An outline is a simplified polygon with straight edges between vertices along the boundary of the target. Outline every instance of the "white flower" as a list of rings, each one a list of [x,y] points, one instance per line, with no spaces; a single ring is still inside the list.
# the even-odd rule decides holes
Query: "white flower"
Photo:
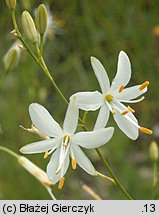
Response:
[[[49,163],[47,167],[47,173],[49,178],[52,182],[54,184],[60,180],[59,184],[59,188],[62,188],[64,181],[64,176],[68,168],[69,164],[69,156],[71,156],[72,162],[72,168],[76,170],[76,164],[77,164],[88,173],[91,175],[97,175],[96,171],[89,159],[88,159],[79,146],[89,149],[92,148],[96,148],[108,142],[111,138],[115,129],[111,127],[88,132],[81,132],[75,133],[77,127],[78,121],[79,112],[76,101],[76,97],[73,97],[68,107],[63,125],[63,130],[60,126],[51,116],[47,110],[42,106],[36,103],[31,104],[29,108],[29,112],[33,123],[39,132],[49,138],[49,139],[42,141],[29,144],[21,148],[20,150],[22,153],[29,154],[46,152],[45,156],[53,153]]]
[[[121,130],[130,138],[136,140],[139,134],[139,130],[143,132],[148,134],[152,134],[152,131],[144,127],[140,127],[137,120],[133,114],[135,111],[129,106],[127,107],[121,103],[135,103],[139,102],[145,98],[141,97],[140,99],[134,100],[135,99],[147,91],[147,87],[150,83],[147,81],[140,85],[132,86],[134,87],[124,88],[128,84],[131,77],[131,65],[128,57],[125,52],[121,51],[119,54],[118,60],[117,73],[111,84],[104,68],[100,61],[96,57],[91,57],[91,63],[98,81],[101,88],[101,93],[97,91],[93,92],[80,92],[73,95],[72,97],[76,96],[78,104],[80,109],[89,111],[90,110],[95,110],[101,107],[94,129],[104,128],[109,118],[110,111],[113,115],[114,119]]]

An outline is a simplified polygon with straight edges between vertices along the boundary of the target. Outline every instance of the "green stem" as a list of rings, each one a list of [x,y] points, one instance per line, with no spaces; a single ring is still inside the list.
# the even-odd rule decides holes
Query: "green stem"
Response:
[[[155,198],[156,190],[158,179],[158,166],[157,161],[154,161],[153,164],[153,177],[152,188],[151,199],[154,200]]]
[[[40,33],[40,58],[43,54],[43,47],[44,39],[44,35],[41,35]]]
[[[56,198],[52,192],[52,189],[50,187],[46,187],[46,189],[52,199],[52,200],[56,200]]]
[[[39,64],[47,76],[51,82],[52,85],[55,89],[59,95],[60,95],[64,102],[68,105],[68,101],[67,100],[63,94],[58,87],[50,73],[50,72],[47,66],[46,65],[44,60],[42,56],[41,57],[41,58],[39,62]],[[40,52],[40,50],[37,43],[36,46],[36,48],[39,55]]]
[[[114,180],[119,189],[122,191],[129,200],[133,200],[133,199],[123,187],[118,180],[113,172],[105,158],[104,158],[102,154],[98,148],[96,148],[96,151],[103,163],[107,169],[109,173]]]
[[[97,172],[97,175],[102,178],[107,180],[108,181],[109,181],[115,184],[116,185],[115,181],[113,181],[115,180],[99,172]]]
[[[0,145],[0,150],[5,152],[9,154],[17,159],[20,158],[18,157],[20,156],[11,150],[5,147],[1,146]]]
[[[21,35],[21,34],[18,27],[16,20],[15,14],[15,10],[13,10],[15,9],[11,10],[11,15],[13,23],[15,29],[17,34],[18,34],[18,37],[22,36]]]
[[[153,187],[156,187],[158,180],[158,166],[156,160],[153,165]]]

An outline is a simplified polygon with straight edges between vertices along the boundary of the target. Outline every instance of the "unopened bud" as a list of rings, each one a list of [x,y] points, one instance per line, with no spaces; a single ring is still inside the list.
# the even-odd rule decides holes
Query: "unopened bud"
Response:
[[[18,46],[19,41],[16,41],[11,47],[8,51],[4,57],[3,62],[4,62],[5,70],[7,71],[11,71],[18,63],[21,52],[21,51]]]
[[[16,50],[13,50],[9,51],[6,55],[4,59],[4,63],[5,69],[6,71],[10,71],[17,65],[18,59],[18,55]]]
[[[35,22],[38,32],[42,35],[44,35],[45,32],[47,27],[47,18],[48,20],[47,12],[46,8],[44,4],[40,4],[37,9],[35,18]]]
[[[155,162],[157,162],[159,157],[158,152],[158,146],[156,142],[154,140],[152,143],[151,141],[150,147],[149,151],[150,149],[150,155],[151,159]]]
[[[47,175],[46,172],[41,169],[25,157],[21,156],[19,157],[18,158],[18,163],[31,174],[41,183],[46,187],[48,187],[52,185],[52,184]]]
[[[14,10],[16,6],[16,0],[6,0],[6,3],[9,9]]]
[[[24,11],[22,14],[22,25],[25,33],[28,38],[32,43],[36,43],[37,41],[38,36],[37,38],[37,32],[34,21],[33,20],[30,14],[28,13],[30,12]]]

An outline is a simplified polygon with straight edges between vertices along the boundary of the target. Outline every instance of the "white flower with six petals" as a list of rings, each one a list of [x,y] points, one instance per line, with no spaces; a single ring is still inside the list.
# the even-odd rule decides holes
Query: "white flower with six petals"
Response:
[[[91,57],[91,63],[95,74],[101,88],[102,93],[97,91],[93,92],[79,92],[74,94],[70,99],[75,96],[76,96],[79,108],[88,111],[92,110],[92,111],[96,110],[100,108],[99,114],[95,125],[94,130],[99,129],[105,127],[109,118],[110,111],[113,115],[114,119],[121,130],[130,138],[136,140],[139,134],[139,130],[143,132],[148,134],[152,134],[152,131],[146,128],[139,126],[138,122],[133,114],[134,110],[129,106],[127,107],[121,103],[135,103],[139,102],[145,98],[143,96],[139,99],[135,99],[147,91],[147,87],[150,83],[147,81],[140,85],[132,86],[134,87],[124,88],[129,83],[131,76],[131,65],[129,59],[127,55],[124,51],[120,51],[118,59],[117,74],[113,80],[111,85],[107,74],[103,66],[99,60],[95,57]]]
[[[45,136],[46,140],[33,143],[27,145],[21,148],[20,151],[25,154],[41,153],[45,152],[49,155],[53,153],[51,157],[50,161],[47,166],[47,174],[52,183],[54,184],[60,180],[59,184],[59,188],[62,188],[64,181],[64,176],[69,166],[69,155],[72,159],[72,168],[76,170],[76,163],[84,170],[91,175],[98,175],[95,169],[90,161],[86,156],[79,146],[89,149],[98,147],[106,143],[110,140],[112,136],[114,131],[113,127],[98,129],[100,130],[85,132],[81,132],[75,133],[76,129],[77,129],[79,112],[75,96],[70,101],[66,114],[62,129],[58,123],[54,120],[46,109],[42,106],[36,103],[31,104],[29,107],[29,112],[33,123],[37,131]]]

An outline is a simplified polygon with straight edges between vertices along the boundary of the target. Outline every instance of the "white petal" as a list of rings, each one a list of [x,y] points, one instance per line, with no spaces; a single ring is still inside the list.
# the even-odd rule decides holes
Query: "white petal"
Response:
[[[51,149],[58,146],[60,142],[60,140],[55,138],[53,139],[51,139],[42,141],[36,142],[23,146],[20,150],[20,152],[24,153],[22,154],[27,154],[42,153]]]
[[[118,111],[117,111],[115,115],[113,115],[114,119],[116,122],[118,126],[130,139],[135,140],[137,139],[139,135],[139,131],[138,128],[127,119],[126,116],[121,115]]]
[[[84,110],[88,111],[92,111],[96,110],[100,108],[104,102],[104,99],[102,94],[97,91],[93,91],[95,92],[81,92],[75,93],[75,94],[71,96],[70,100],[72,100],[73,97],[76,97],[78,106],[78,108]]]
[[[97,175],[97,173],[91,162],[80,148],[78,145],[73,145],[71,146],[75,159],[80,167],[84,170],[91,175],[95,175],[93,176]]]
[[[47,110],[42,106],[36,103],[32,103],[29,107],[29,111],[31,119],[36,128],[43,134],[50,137],[54,137],[58,136],[62,134],[62,130],[58,123],[54,120]]]
[[[93,57],[91,57],[91,62],[93,69],[98,81],[101,88],[103,94],[107,93],[110,87],[110,84],[108,76],[106,71],[101,63],[97,58]]]
[[[139,87],[142,85],[138,85],[124,89],[121,93],[118,93],[114,96],[119,100],[131,100],[136,98],[143,94],[147,91],[147,87],[142,90],[139,90]]]
[[[110,128],[106,128],[95,130],[96,131],[86,132],[81,132],[77,133],[73,136],[72,137],[72,143],[76,144],[88,149],[92,148],[96,148],[103,145],[109,141],[111,139],[114,132],[114,128],[112,127],[108,127]]]
[[[134,115],[130,112],[129,113],[125,115],[121,115],[122,112],[128,109],[127,108],[127,107],[121,103],[117,101],[114,101],[113,103],[113,107],[116,111],[116,114],[113,115],[114,119],[116,122],[119,128],[130,138],[134,140],[136,140],[139,135],[139,131],[138,129],[139,127],[138,122]]]
[[[110,112],[107,106],[105,105],[107,104],[103,104],[103,105],[100,109],[97,119],[95,124],[94,129],[95,130],[103,128],[105,128],[105,127],[107,123],[109,118],[109,114]]]
[[[53,154],[47,166],[47,174],[50,180],[53,184],[56,184],[65,174],[68,168],[69,164],[69,156],[68,154],[65,160],[63,169],[60,169],[62,170],[58,173],[57,174],[55,173],[58,167],[59,163],[60,148],[58,148]]]
[[[126,86],[128,83],[131,77],[131,65],[129,59],[127,55],[124,51],[121,51],[119,54],[118,60],[117,73],[112,83],[111,87],[111,91],[118,90],[122,85]]]
[[[76,96],[74,96],[70,101],[69,105],[68,106],[64,122],[63,127],[64,131],[69,134],[74,134],[74,133],[76,130],[78,122],[79,113],[79,109],[78,109]]]

